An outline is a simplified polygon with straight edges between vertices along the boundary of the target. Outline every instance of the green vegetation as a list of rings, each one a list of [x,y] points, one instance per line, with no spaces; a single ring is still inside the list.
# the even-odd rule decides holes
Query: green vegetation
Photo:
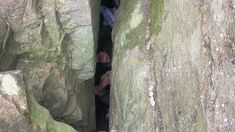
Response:
[[[162,18],[162,14],[164,6],[164,0],[152,0],[151,3],[151,28],[152,34],[153,34],[157,35],[161,29]]]

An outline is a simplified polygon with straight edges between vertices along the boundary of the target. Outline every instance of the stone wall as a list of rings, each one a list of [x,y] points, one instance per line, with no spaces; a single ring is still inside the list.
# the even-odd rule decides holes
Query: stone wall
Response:
[[[235,66],[234,62],[235,58],[235,44],[234,39],[235,27],[234,14],[235,0],[174,0],[122,0],[120,6],[117,19],[113,33],[114,47],[111,100],[111,125],[110,129],[122,132],[164,131],[169,132],[196,131],[200,132],[204,131],[213,132],[217,131],[230,132],[235,131],[235,104],[235,100],[234,96],[235,92]]]
[[[98,40],[99,16],[99,0],[94,1],[86,0],[7,0],[0,0],[0,58],[0,71],[15,70],[21,70],[27,81],[27,85],[32,91],[36,99],[40,104],[48,109],[53,118],[66,122],[80,130],[87,131],[91,131],[95,129],[95,111],[93,89],[94,91],[94,86],[88,84],[93,84],[93,79],[95,67],[95,61],[96,45]]]

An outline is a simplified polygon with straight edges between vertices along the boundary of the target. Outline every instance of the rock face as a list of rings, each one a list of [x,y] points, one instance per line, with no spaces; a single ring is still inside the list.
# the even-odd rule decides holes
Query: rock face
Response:
[[[1,131],[5,131],[9,130],[11,131],[24,130],[28,131],[32,129],[29,124],[29,119],[24,115],[28,114],[28,109],[25,91],[25,87],[23,81],[23,76],[17,72],[7,72],[9,73],[4,73],[0,74],[0,106],[1,104],[0,111],[1,116],[0,119],[0,127]]]
[[[160,0],[151,1],[145,0],[122,0],[120,6],[117,20],[113,33],[114,47],[111,100],[111,130],[116,130],[122,132],[164,131],[168,132],[179,131],[196,131],[200,132],[204,131],[213,132],[218,131],[231,132],[235,131],[235,88],[235,43],[234,39],[235,35],[235,19],[234,15],[235,9],[235,0],[174,0],[170,1]]]
[[[99,0],[94,1],[86,0],[7,0],[0,0],[0,71],[15,70],[21,70],[27,80],[28,86],[32,91],[37,101],[38,102],[49,110],[53,117],[59,120],[63,120],[72,125],[76,124],[77,130],[90,131],[95,130],[94,101],[94,97],[93,92],[94,88],[93,83],[93,78],[95,66],[95,62],[94,59],[98,33],[99,21]]]
[[[1,113],[0,120],[0,128],[1,132],[17,132],[21,131],[28,132],[39,132],[37,131],[49,132],[53,131],[60,132],[76,132],[76,130],[66,124],[54,121],[47,110],[38,104],[29,89],[27,89],[25,84],[23,80],[23,75],[19,72],[21,71],[8,71],[10,72],[6,72],[0,73],[0,115]]]

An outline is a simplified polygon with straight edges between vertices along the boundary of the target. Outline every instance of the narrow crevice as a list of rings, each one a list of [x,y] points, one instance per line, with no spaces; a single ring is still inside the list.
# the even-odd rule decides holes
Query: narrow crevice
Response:
[[[97,51],[96,58],[96,63],[95,84],[95,88],[96,116],[96,130],[99,131],[108,131],[109,127],[109,115],[110,95],[110,91],[111,83],[110,85],[111,73],[112,53],[113,45],[111,36],[112,30],[113,25],[115,20],[115,15],[118,7],[118,3],[115,2],[115,0],[103,0],[101,1],[100,10],[100,26]]]

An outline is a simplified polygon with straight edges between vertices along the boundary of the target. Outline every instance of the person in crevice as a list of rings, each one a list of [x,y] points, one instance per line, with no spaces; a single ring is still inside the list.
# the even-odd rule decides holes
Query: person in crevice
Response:
[[[96,109],[97,130],[108,130],[109,113],[110,95],[110,82],[111,78],[110,73],[111,75],[112,49],[112,45],[111,34],[113,25],[115,20],[115,16],[117,7],[115,5],[115,0],[101,0],[101,5],[100,9],[101,13],[100,20],[100,25],[99,42],[97,51],[96,62],[97,62],[96,67],[95,79],[95,83]]]
[[[99,44],[97,51],[96,62],[97,62],[96,66],[95,83],[95,89],[96,105],[97,123],[99,124],[98,127],[104,128],[108,128],[109,123],[109,115],[110,95],[110,86],[111,75],[112,50],[112,43],[111,39],[105,39],[107,40],[102,40]],[[107,125],[102,127],[101,127],[102,125],[105,125]],[[100,127],[100,122],[102,124],[101,126]]]
[[[115,19],[117,8],[116,2],[113,0],[102,0],[101,2],[100,11],[102,15],[101,14],[101,18],[102,22],[101,22],[103,27],[113,27],[113,25],[115,21],[116,17]]]
[[[96,57],[97,63],[105,64],[109,64],[110,62],[110,57],[107,52],[103,51],[99,51],[101,52],[97,53]]]
[[[110,82],[110,71],[107,71],[106,73],[101,76],[100,81],[98,85],[96,85],[95,90],[95,94],[100,101],[105,105],[108,107],[109,107],[110,92],[109,88]]]
[[[111,40],[107,40],[102,43],[101,48],[98,49],[98,52],[96,58],[97,61],[95,79],[96,77],[95,84],[96,88],[95,89],[95,94],[100,101],[108,107],[109,105],[109,99],[110,83],[111,65],[112,57],[111,59],[112,53],[112,42]]]

